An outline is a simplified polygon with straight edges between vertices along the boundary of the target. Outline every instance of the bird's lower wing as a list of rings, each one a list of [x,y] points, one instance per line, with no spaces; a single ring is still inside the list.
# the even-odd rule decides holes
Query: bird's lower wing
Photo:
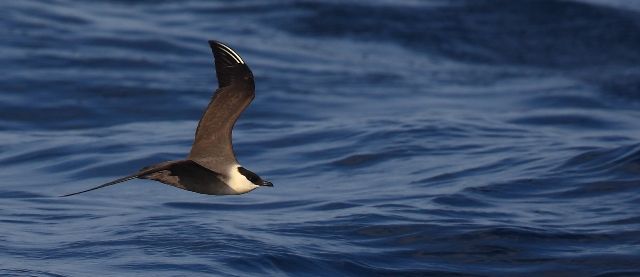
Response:
[[[95,190],[127,181],[145,176],[159,171],[166,170],[177,164],[188,163],[193,163],[192,161],[184,160],[179,161],[173,161],[161,163],[153,166],[146,167],[134,174],[114,180],[110,182],[101,185],[85,190],[77,192],[59,196],[61,197],[66,197],[75,195]]]

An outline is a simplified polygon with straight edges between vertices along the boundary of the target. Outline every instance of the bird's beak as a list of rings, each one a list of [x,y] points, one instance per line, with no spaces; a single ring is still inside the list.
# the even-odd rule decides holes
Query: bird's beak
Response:
[[[263,180],[261,186],[273,187],[273,184],[271,182]]]

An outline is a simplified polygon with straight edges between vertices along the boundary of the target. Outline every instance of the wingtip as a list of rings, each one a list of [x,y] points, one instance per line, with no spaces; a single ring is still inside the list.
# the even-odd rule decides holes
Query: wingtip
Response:
[[[208,40],[208,42],[211,48],[214,49],[217,47],[218,47],[219,43],[220,45],[221,43],[215,40]]]
[[[213,40],[208,40],[208,42],[216,60],[216,63],[220,62],[226,65],[245,64],[240,55],[235,52],[235,51],[225,44],[219,41]]]

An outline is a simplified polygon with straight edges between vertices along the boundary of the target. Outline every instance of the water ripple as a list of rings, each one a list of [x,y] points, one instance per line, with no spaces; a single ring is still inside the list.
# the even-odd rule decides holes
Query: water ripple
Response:
[[[242,1],[231,3],[191,0],[181,2],[112,0],[91,3],[55,0],[51,1],[5,1],[0,3],[1,63],[5,69],[0,76],[0,248],[0,275],[21,276],[173,276],[190,275],[483,276],[541,275],[560,276],[638,276],[640,184],[639,57],[638,3],[594,0],[559,1],[551,0],[371,1]],[[219,39],[235,47],[251,67],[256,79],[256,98],[234,128],[234,148],[241,164],[276,184],[238,197],[209,197],[142,180],[64,199],[57,196],[126,175],[153,163],[186,157],[193,139],[194,128],[217,83],[206,39]]]

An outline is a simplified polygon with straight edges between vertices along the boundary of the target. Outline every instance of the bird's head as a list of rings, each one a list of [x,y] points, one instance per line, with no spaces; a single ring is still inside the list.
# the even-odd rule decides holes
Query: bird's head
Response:
[[[247,180],[257,186],[260,186],[273,187],[273,185],[271,182],[264,180],[256,174],[249,170],[243,167],[238,167],[237,169],[240,174],[244,176]]]

